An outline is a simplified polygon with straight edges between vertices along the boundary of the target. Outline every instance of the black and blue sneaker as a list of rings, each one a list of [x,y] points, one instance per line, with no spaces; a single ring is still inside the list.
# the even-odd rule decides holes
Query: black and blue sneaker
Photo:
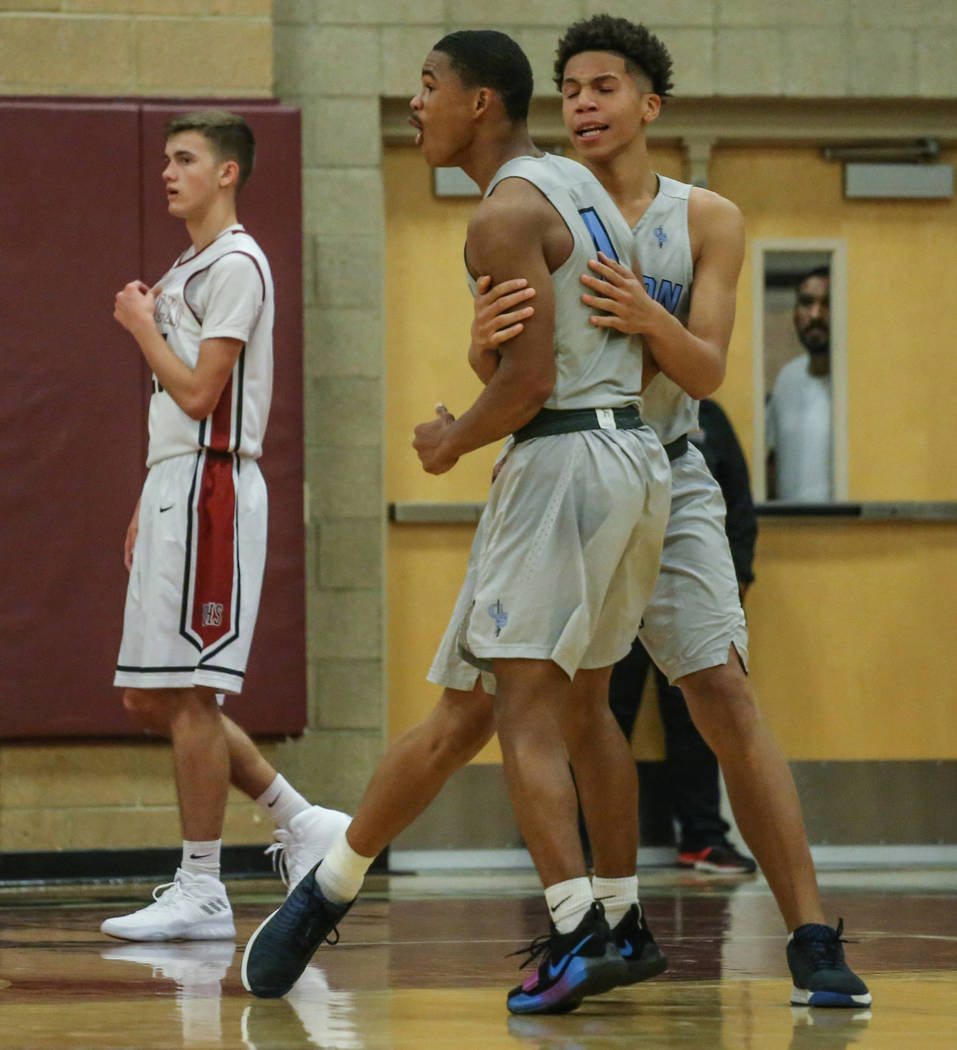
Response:
[[[640,904],[634,903],[611,931],[612,939],[627,967],[627,977],[620,983],[628,985],[643,981],[662,973],[667,967],[667,958],[661,951],[645,921]]]
[[[596,901],[590,907],[575,930],[566,934],[559,933],[553,924],[549,934],[536,938],[527,948],[513,954],[529,954],[522,967],[540,958],[537,969],[507,995],[507,1009],[514,1014],[566,1013],[575,1009],[585,996],[599,994],[624,983],[627,973],[626,965],[612,939],[602,904]]]
[[[797,1006],[860,1008],[870,1006],[872,998],[866,985],[846,964],[842,944],[843,920],[839,919],[837,929],[821,924],[807,924],[797,927],[788,938],[787,959],[793,982],[790,1005]]]
[[[241,975],[243,986],[259,998],[277,998],[286,994],[301,976],[312,957],[323,941],[333,944],[338,942],[337,924],[347,913],[353,902],[341,905],[326,900],[315,880],[317,863],[301,880],[280,908],[269,916],[254,932],[247,943],[242,960]]]

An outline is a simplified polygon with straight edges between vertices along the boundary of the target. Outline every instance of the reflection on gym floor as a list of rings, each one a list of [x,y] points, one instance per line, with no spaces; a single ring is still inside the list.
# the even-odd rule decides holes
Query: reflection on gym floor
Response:
[[[656,980],[596,997],[565,1017],[509,1016],[504,1006],[505,992],[518,978],[516,959],[507,957],[547,927],[534,875],[527,872],[375,877],[342,926],[340,945],[322,948],[295,988],[283,1000],[255,1000],[242,989],[238,969],[245,938],[278,899],[279,885],[257,880],[230,884],[239,938],[234,942],[127,943],[109,940],[97,932],[100,919],[142,898],[143,886],[15,886],[0,890],[0,1044],[7,1050],[85,1050],[89,1048],[287,1050],[310,1047],[325,1050],[495,1050],[524,1047],[552,1050],[594,1050],[643,1046],[656,1050],[840,1050],[847,1047],[928,1050],[951,1046],[957,1018],[957,872],[948,870],[821,873],[826,913],[846,920],[848,961],[866,978],[874,996],[873,1009],[860,1011],[791,1009],[781,921],[764,881],[655,871],[642,875],[642,896],[652,928],[670,959],[669,971]]]

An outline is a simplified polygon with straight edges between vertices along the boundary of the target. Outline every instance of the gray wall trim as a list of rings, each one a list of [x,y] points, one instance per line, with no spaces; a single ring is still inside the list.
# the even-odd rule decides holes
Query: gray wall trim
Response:
[[[530,854],[524,849],[446,850],[391,850],[389,856],[389,873],[394,875],[430,871],[520,871],[529,873],[525,882],[516,885],[512,874],[506,892],[513,892],[522,888],[537,892],[540,886]],[[851,869],[904,868],[920,869],[923,875],[929,868],[952,869],[957,866],[957,845],[916,846],[884,845],[850,845],[846,846],[811,846],[811,854],[818,873]],[[662,847],[641,847],[636,861],[639,870],[654,868],[674,868],[676,860],[676,850]],[[500,882],[494,880],[485,884],[488,892],[500,893],[504,890]],[[838,885],[832,875],[825,884],[831,886]]]
[[[792,762],[791,767],[802,803],[810,842],[817,845],[878,844],[957,844],[957,760],[852,761]]]
[[[389,520],[399,524],[474,523],[478,521],[485,506],[484,502],[428,502],[399,501],[389,504]]]
[[[832,518],[880,522],[891,521],[917,522],[936,521],[946,522],[957,521],[957,501],[875,501],[869,502],[801,503],[776,502],[757,504],[756,509],[759,516],[765,518],[809,519]],[[484,507],[483,502],[431,502],[397,501],[389,504],[389,519],[396,523],[432,524],[474,522],[478,520]]]
[[[817,847],[924,847],[957,845],[957,760],[851,761],[791,762],[791,767],[802,802],[810,842]],[[431,807],[393,843],[396,853],[442,850],[462,851],[521,850],[521,837],[513,817],[500,765],[469,765],[452,777]]]
[[[763,518],[836,518],[878,522],[896,521],[911,522],[948,522],[957,520],[957,501],[903,501],[891,502],[875,501],[871,502],[798,503],[780,502],[761,503],[756,506],[756,513]]]

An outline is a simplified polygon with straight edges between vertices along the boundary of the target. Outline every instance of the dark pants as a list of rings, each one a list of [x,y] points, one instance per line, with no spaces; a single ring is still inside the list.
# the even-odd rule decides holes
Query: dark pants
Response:
[[[646,846],[674,844],[674,818],[680,825],[680,852],[693,852],[725,843],[729,826],[720,816],[719,768],[716,758],[694,725],[680,688],[668,684],[667,679],[653,664],[642,644],[636,638],[629,654],[616,665],[612,672],[609,694],[611,709],[624,733],[630,739],[639,708],[648,671],[652,669],[655,675],[665,739],[666,756],[664,762],[637,762],[640,783],[639,814],[641,842]]]

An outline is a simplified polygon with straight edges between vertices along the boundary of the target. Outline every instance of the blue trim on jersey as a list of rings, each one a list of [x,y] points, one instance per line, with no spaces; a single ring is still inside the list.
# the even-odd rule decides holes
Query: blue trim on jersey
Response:
[[[616,261],[620,261],[607,231],[602,221],[594,207],[583,208],[578,210],[591,236],[596,249],[602,252]]]

